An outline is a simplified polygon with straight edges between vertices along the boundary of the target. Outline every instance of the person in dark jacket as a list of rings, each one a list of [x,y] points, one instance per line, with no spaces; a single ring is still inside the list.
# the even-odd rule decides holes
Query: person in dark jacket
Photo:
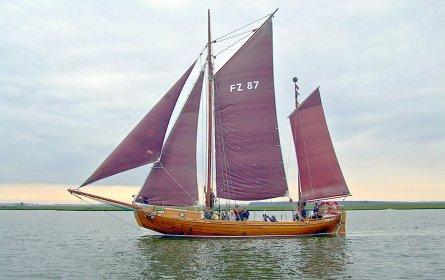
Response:
[[[250,214],[248,210],[243,209],[240,213],[239,216],[241,221],[245,221],[249,219]]]
[[[304,202],[302,203],[301,212],[301,216],[304,220],[307,216],[307,212],[305,208],[306,206],[306,202]]]

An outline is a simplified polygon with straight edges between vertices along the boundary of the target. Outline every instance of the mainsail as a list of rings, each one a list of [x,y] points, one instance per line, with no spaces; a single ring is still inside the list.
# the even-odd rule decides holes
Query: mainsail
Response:
[[[319,89],[317,89],[289,116],[293,134],[295,148],[297,156],[300,185],[300,200],[305,201],[350,195],[337,159],[329,133],[321,101]]]
[[[235,200],[257,200],[285,196],[287,192],[287,186],[280,145],[275,104],[273,65],[272,18],[271,16],[230,59],[218,72],[214,77],[215,87],[215,133],[216,191],[218,197]]]
[[[198,118],[204,73],[202,70],[175,124],[164,145],[161,156],[160,161],[155,163],[136,200],[153,205],[178,206],[194,205],[198,204],[197,168],[196,159],[196,151]]]
[[[182,76],[164,96],[147,114],[126,137],[114,150],[94,172],[81,186],[81,187],[111,176],[158,160],[170,118],[183,87],[195,64],[195,61]]]

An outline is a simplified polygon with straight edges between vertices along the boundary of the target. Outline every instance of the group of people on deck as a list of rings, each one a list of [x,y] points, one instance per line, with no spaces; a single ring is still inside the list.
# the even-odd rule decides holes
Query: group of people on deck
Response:
[[[216,211],[210,210],[204,210],[204,219],[211,220],[216,220],[239,221],[246,221],[250,218],[250,213],[247,209],[238,207],[236,204],[235,207],[229,210]],[[306,208],[306,202],[296,202],[297,209],[294,211],[293,218],[294,221],[303,221],[308,218],[315,219],[322,218],[322,213],[320,209],[321,202],[314,201],[314,207],[312,213],[309,217]],[[274,215],[270,216],[266,214],[263,214],[263,221],[278,222]]]
[[[229,211],[224,210],[219,212],[219,213],[215,211],[211,210],[204,210],[204,217],[205,219],[218,220],[223,220],[242,221],[246,221],[250,218],[250,213],[247,209],[243,208],[239,208],[237,204],[234,208]]]
[[[302,201],[304,202],[297,202],[297,209],[294,213],[293,218],[294,221],[302,221],[306,219],[307,217],[306,202]],[[320,213],[320,206],[319,202],[315,201],[314,203],[314,207],[312,211],[312,215],[309,218],[315,219],[320,218],[322,217],[322,213]],[[291,200],[290,200],[291,202],[293,201]]]

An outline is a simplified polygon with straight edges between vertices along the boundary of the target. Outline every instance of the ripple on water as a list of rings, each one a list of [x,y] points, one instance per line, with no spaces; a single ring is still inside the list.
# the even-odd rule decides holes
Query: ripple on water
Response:
[[[386,279],[390,278],[409,279],[445,279],[445,247],[444,242],[445,210],[401,211],[358,211],[348,212],[347,237],[262,238],[236,239],[227,238],[209,239],[168,238],[144,234],[99,212],[23,211],[0,211],[0,278],[25,278],[32,279],[53,278],[76,279],[238,279]],[[116,216],[134,224],[132,212],[118,212]]]

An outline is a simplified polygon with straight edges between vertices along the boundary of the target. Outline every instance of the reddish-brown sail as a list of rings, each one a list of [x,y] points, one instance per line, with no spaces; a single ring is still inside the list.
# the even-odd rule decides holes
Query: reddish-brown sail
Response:
[[[155,163],[138,196],[136,201],[154,205],[177,206],[198,205],[197,167],[196,160],[196,150],[198,119],[200,102],[204,73],[202,70],[177,120],[164,145],[161,156],[160,161]]]
[[[182,76],[164,96],[148,113],[115,149],[94,172],[81,186],[85,186],[94,182],[111,176],[155,161],[159,158],[160,153],[170,118],[179,96],[186,81],[195,64],[195,61]]]
[[[301,195],[300,199],[303,201],[308,201],[349,195],[349,191],[345,181],[336,156],[327,125],[321,101],[319,89],[317,88],[289,117],[292,129],[295,148],[297,156]]]
[[[287,185],[282,160],[275,105],[273,61],[272,20],[270,17],[218,72],[215,76],[215,147],[216,169],[216,189],[218,197],[235,200],[257,200],[283,196],[287,194]]]

